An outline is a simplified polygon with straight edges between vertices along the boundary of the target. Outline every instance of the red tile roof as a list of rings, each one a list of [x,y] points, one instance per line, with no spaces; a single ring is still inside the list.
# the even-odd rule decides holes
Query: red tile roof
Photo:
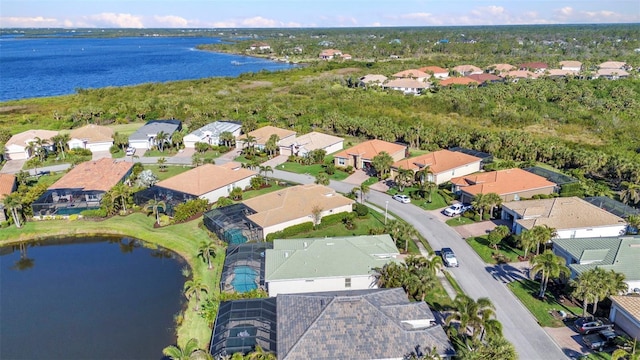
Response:
[[[459,85],[465,85],[478,84],[478,81],[467,77],[454,77],[446,79],[440,81],[440,85],[442,86]]]
[[[429,165],[431,173],[437,174],[457,168],[467,164],[481,161],[483,159],[459,152],[455,152],[448,150],[440,150],[437,151],[398,161],[393,164],[392,167],[397,168],[410,169],[416,171]]]
[[[524,63],[520,65],[519,66],[520,69],[546,69],[549,67],[548,64],[541,62],[530,62],[528,63]]]
[[[16,184],[16,178],[14,175],[10,174],[0,174],[0,201],[1,201],[3,197],[11,193],[12,193],[15,188]]]
[[[428,66],[417,69],[419,70],[429,74],[443,73],[447,73],[448,75],[448,70],[437,66]]]
[[[426,78],[430,77],[430,74],[428,74],[420,70],[416,69],[409,69],[394,74],[391,76],[398,78]]]
[[[49,190],[58,189],[82,189],[85,191],[93,190],[102,191],[108,191],[125,177],[133,167],[133,163],[122,161],[118,162],[109,158],[89,161],[79,164],[48,188]]]
[[[456,185],[460,186],[463,191],[472,195],[492,193],[503,195],[556,186],[556,184],[549,181],[542,177],[518,168],[480,173],[454,178],[450,181]]]
[[[210,164],[206,164],[159,182],[155,185],[157,186],[178,191],[196,196],[201,196],[213,191],[227,186],[236,182],[257,175],[255,171],[240,167],[242,166],[238,163],[232,162],[221,166]]]
[[[466,77],[479,82],[479,83],[492,82],[496,81],[500,81],[504,80],[500,77],[493,74],[490,74],[484,73],[482,74],[473,74],[466,76]]]
[[[405,151],[406,146],[388,142],[376,139],[372,140],[366,141],[350,148],[342,151],[334,155],[334,157],[348,158],[351,155],[359,155],[366,159],[371,159],[380,153],[384,151],[393,156],[393,154],[397,153],[401,151]]]

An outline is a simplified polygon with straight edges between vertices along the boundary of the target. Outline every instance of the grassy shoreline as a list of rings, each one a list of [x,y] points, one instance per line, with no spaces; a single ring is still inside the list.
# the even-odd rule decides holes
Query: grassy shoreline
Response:
[[[219,283],[225,251],[224,247],[218,243],[216,256],[213,260],[213,269],[209,270],[204,262],[197,256],[199,242],[211,240],[208,233],[199,227],[199,220],[161,228],[153,228],[154,219],[140,213],[135,213],[124,217],[116,216],[103,221],[77,220],[73,221],[65,220],[59,220],[28,222],[20,229],[14,227],[3,229],[0,233],[0,246],[8,246],[55,237],[94,236],[125,236],[135,238],[147,243],[163,247],[176,253],[190,266],[193,277],[199,277],[209,288],[209,296],[216,296],[219,292]],[[182,347],[190,338],[195,338],[202,347],[210,342],[211,330],[206,320],[193,310],[195,306],[195,299],[187,302],[181,312],[182,321],[176,324],[177,343]]]

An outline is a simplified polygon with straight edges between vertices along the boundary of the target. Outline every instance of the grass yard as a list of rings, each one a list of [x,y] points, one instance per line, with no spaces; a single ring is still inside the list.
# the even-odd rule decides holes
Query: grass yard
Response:
[[[271,186],[256,190],[251,190],[243,192],[243,200],[245,200],[262,195],[289,187],[290,186],[284,185],[283,186],[281,182],[275,182],[271,180],[271,182],[270,180]]]
[[[9,245],[20,242],[58,236],[114,235],[133,237],[154,245],[162,246],[175,252],[185,259],[190,266],[194,276],[200,277],[209,288],[209,296],[216,295],[219,291],[219,284],[225,252],[223,246],[218,246],[217,255],[213,260],[215,268],[208,270],[206,264],[197,257],[199,242],[210,240],[209,234],[199,227],[200,220],[159,228],[153,228],[154,219],[141,213],[135,213],[124,217],[116,216],[103,221],[65,220],[56,220],[36,222],[27,222],[20,230],[14,226],[0,230],[0,246]],[[190,338],[196,338],[199,344],[205,345],[210,341],[211,330],[205,320],[193,310],[195,303],[193,298],[183,310],[184,319],[177,327],[178,342],[182,347]]]
[[[411,199],[411,203],[421,208],[429,211],[439,209],[448,206],[446,201],[443,196],[439,194],[437,190],[433,190],[430,203],[428,202],[428,198],[422,199]],[[386,192],[391,195],[400,194],[404,194],[410,196],[411,192],[418,190],[418,188],[414,187],[406,187],[403,192],[399,192],[397,188],[391,188]]]
[[[144,169],[149,169],[158,177],[159,181],[161,181],[182,173],[187,171],[193,169],[193,167],[181,165],[166,165],[165,163],[166,167],[165,171],[160,171],[159,165],[144,165]]]
[[[365,185],[370,186],[380,181],[377,177],[370,177],[370,178],[366,180],[361,184]]]
[[[292,162],[286,162],[278,166],[278,169],[294,173],[301,174],[308,174],[315,177],[320,173],[325,171],[323,164],[303,165],[298,163]],[[347,173],[336,169],[335,173],[329,176],[330,179],[340,181],[345,179],[350,175]]]
[[[548,290],[546,294],[546,299],[542,300],[536,297],[541,286],[538,282],[530,280],[524,280],[522,281],[515,281],[508,284],[510,289],[522,303],[534,316],[542,327],[560,327],[564,326],[562,321],[553,317],[549,312],[553,310],[558,311],[564,311],[568,314],[572,314],[579,317],[583,311],[580,307],[570,306],[566,306],[558,302],[554,296]]]
[[[446,220],[446,224],[452,227],[463,225],[471,224],[475,222],[473,219],[471,219],[461,216],[457,216],[450,219]]]
[[[495,264],[498,262],[493,257],[493,253],[497,251],[489,244],[486,235],[465,239],[468,243],[484,261],[489,264]],[[518,256],[523,256],[524,252],[520,249],[511,247],[503,242],[498,246],[498,250],[497,252],[505,256],[509,262],[514,262],[518,261]]]
[[[111,125],[107,126],[112,129],[113,129],[114,133],[124,134],[124,135],[128,136],[132,134],[145,124],[142,122],[136,122],[138,123],[121,124]]]
[[[172,148],[166,147],[163,152],[159,151],[160,150],[152,149],[148,150],[144,153],[143,157],[163,157],[167,158],[178,154],[178,150],[174,148]]]

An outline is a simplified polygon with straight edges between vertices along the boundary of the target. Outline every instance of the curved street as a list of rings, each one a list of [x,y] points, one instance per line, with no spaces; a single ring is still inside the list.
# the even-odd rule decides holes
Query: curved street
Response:
[[[395,201],[389,195],[375,191],[369,191],[366,201],[383,209],[388,205],[389,212],[413,225],[428,241],[435,251],[443,247],[449,247],[453,249],[460,263],[460,267],[448,269],[466,294],[476,299],[480,297],[489,297],[495,306],[498,320],[502,323],[504,336],[515,346],[520,359],[530,360],[547,359],[567,359],[563,351],[539,325],[536,320],[507,287],[505,283],[492,275],[496,270],[494,266],[485,264],[470,246],[450,227],[424,210],[416,206]],[[295,174],[274,169],[273,177],[297,183],[311,183],[316,179],[308,175]],[[338,192],[349,193],[355,185],[331,180],[330,186]]]

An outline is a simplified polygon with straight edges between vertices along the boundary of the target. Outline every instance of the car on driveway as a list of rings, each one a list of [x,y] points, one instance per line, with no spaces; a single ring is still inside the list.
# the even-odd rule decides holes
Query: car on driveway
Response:
[[[617,335],[614,331],[610,330],[602,330],[595,334],[587,335],[583,336],[582,339],[583,343],[590,349],[594,350],[601,351],[606,347],[611,344]]]
[[[401,194],[395,194],[397,195],[393,195],[393,199],[398,201],[402,203],[411,203],[411,200],[409,196]]]
[[[128,147],[126,150],[126,155],[129,156],[133,156],[135,154],[136,150],[136,148],[132,147]]]
[[[597,318],[587,317],[585,318],[580,318],[574,322],[574,326],[575,330],[582,334],[587,334],[604,330],[612,330],[614,325],[610,323],[608,319],[604,318]]]
[[[444,209],[443,212],[446,216],[452,217],[458,215],[460,215],[467,211],[472,209],[472,206],[469,204],[456,203]]]
[[[440,253],[444,263],[446,267],[457,267],[460,265],[459,264],[455,255],[452,249],[448,248],[442,248]]]

